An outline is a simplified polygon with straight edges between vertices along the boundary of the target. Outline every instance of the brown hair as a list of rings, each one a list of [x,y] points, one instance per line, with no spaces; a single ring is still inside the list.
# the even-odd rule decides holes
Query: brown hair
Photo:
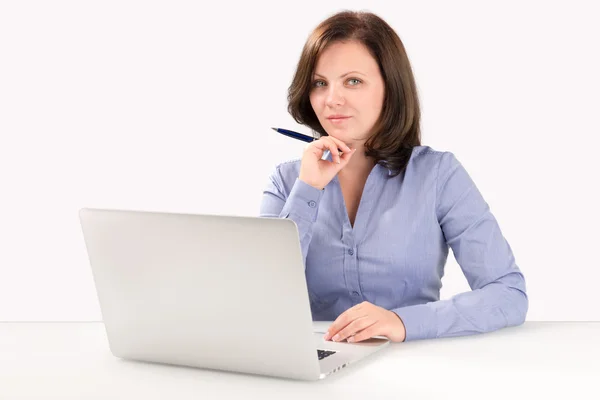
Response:
[[[311,106],[309,97],[312,86],[313,74],[317,59],[327,46],[336,41],[343,42],[355,40],[363,44],[377,62],[385,85],[383,106],[378,120],[373,127],[373,133],[365,143],[365,155],[374,158],[376,162],[392,171],[392,177],[396,176],[404,170],[410,158],[413,147],[420,145],[420,109],[415,82],[410,64],[402,42],[392,28],[382,19],[373,13],[364,11],[342,11],[331,16],[319,24],[310,35],[305,44],[293,79],[288,91],[288,111],[297,122],[310,128],[323,136],[327,136]]]

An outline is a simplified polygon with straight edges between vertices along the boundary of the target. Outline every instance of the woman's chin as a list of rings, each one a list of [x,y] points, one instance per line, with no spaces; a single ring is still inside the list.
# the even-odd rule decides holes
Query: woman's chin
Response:
[[[334,129],[329,129],[325,131],[329,134],[328,135],[340,140],[345,141],[343,140],[348,140],[351,136],[347,130],[343,129],[339,129],[333,128]]]

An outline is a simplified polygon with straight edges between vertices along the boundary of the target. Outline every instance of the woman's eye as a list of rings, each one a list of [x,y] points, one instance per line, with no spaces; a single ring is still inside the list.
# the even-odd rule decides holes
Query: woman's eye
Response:
[[[351,86],[355,86],[360,83],[362,83],[361,80],[355,78],[351,78],[347,80],[349,81],[348,82],[352,81],[356,81],[356,83],[351,85]],[[320,87],[323,86],[318,84],[322,84],[320,83],[325,84],[325,82],[318,80],[319,81],[314,81],[312,85],[314,87]]]

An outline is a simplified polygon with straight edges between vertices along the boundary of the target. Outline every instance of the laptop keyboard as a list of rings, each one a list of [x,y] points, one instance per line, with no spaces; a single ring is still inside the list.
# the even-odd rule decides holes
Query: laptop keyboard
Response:
[[[321,360],[337,352],[333,351],[330,351],[317,349],[318,357],[319,360]]]

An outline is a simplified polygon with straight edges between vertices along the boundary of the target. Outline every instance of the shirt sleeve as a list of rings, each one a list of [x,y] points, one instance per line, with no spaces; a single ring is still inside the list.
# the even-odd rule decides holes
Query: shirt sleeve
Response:
[[[263,195],[260,207],[260,217],[287,218],[293,220],[296,224],[298,229],[304,265],[306,269],[306,259],[309,245],[312,238],[313,230],[313,226],[317,219],[319,207],[324,191],[314,187],[297,178],[296,179],[287,197],[284,190],[284,184],[279,166],[270,176],[267,184],[263,191]]]
[[[451,152],[444,152],[440,158],[436,191],[436,215],[447,243],[450,247],[468,282],[471,291],[458,294],[449,299],[392,309],[402,319],[406,330],[406,341],[421,339],[449,337],[488,332],[505,327],[519,325],[524,322],[528,308],[528,301],[524,277],[517,265],[511,248],[501,232],[499,225],[489,207],[466,170]]]

